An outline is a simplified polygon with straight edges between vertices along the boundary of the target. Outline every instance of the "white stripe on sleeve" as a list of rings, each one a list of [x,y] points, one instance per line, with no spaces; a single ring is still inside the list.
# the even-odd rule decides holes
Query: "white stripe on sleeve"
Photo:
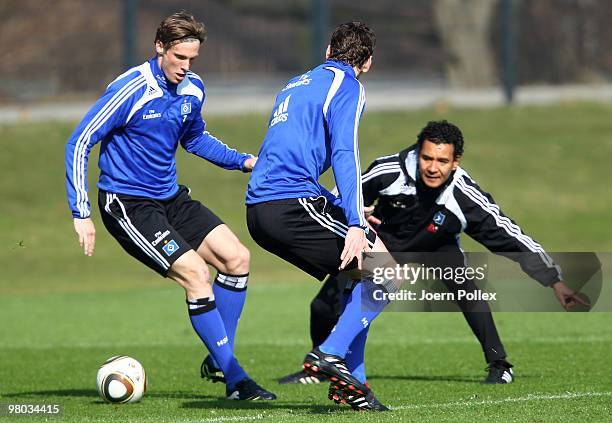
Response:
[[[331,70],[334,74],[334,78],[328,92],[325,102],[323,106],[323,115],[326,120],[327,118],[327,112],[330,103],[337,92],[339,88],[343,81],[345,75],[343,71],[339,69],[332,67],[327,67],[324,69]]]
[[[88,124],[77,140],[73,158],[73,178],[76,195],[76,205],[81,217],[86,217],[88,214],[87,206],[88,198],[85,186],[85,153],[90,142],[92,134],[104,124],[130,96],[146,83],[144,76],[141,75],[128,83],[117,92],[98,112]]]
[[[367,227],[367,224],[363,212],[364,208],[363,203],[362,182],[361,177],[360,161],[358,141],[358,131],[360,118],[365,104],[365,91],[362,84],[357,81],[359,85],[359,99],[356,110],[354,126],[354,146],[355,166],[357,186],[356,205],[359,218],[360,226]]]

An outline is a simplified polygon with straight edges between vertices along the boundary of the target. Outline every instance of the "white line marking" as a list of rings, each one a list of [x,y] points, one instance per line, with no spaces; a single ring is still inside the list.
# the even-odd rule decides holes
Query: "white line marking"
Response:
[[[245,416],[241,417],[237,416],[231,417],[222,417],[200,420],[198,421],[207,422],[214,422],[235,421],[245,421],[260,420],[264,418],[263,414],[259,414],[255,416]],[[271,417],[273,416],[269,416],[267,417]]]
[[[496,405],[510,403],[537,401],[549,401],[556,400],[573,399],[589,397],[605,397],[612,396],[612,392],[567,392],[560,394],[532,394],[522,397],[512,397],[495,400],[469,401],[460,401],[444,403],[420,404],[403,405],[391,407],[392,412],[400,410],[429,409],[437,409],[459,407],[467,407],[487,405]],[[287,418],[293,419],[300,416],[308,416],[308,414],[299,412],[291,413],[277,413],[272,412],[264,414],[258,414],[254,416],[236,416],[220,417],[201,420],[182,420],[183,423],[199,421],[200,422],[218,422],[241,421],[248,421],[268,419],[275,421],[285,420]],[[348,409],[344,407],[343,411]]]
[[[444,403],[421,404],[417,404],[394,406],[390,407],[393,410],[430,409],[439,408],[466,407],[486,405],[496,405],[501,404],[534,401],[542,401],[566,399],[571,399],[587,397],[595,397],[612,396],[612,392],[565,392],[567,393],[560,394],[544,395],[532,394],[522,397],[513,397],[494,400],[470,401],[460,401]]]

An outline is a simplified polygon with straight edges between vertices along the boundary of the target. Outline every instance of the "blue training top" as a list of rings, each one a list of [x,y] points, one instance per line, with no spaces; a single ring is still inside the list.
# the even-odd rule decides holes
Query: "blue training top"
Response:
[[[226,145],[206,131],[206,125],[201,116],[201,110],[205,95],[203,82],[194,72],[188,72],[184,80],[177,84],[170,83],[158,65],[156,57],[129,70],[111,82],[106,91],[84,117],[67,142],[65,151],[66,183],[69,205],[75,218],[87,218],[91,214],[87,191],[87,163],[90,150],[97,143],[102,141],[99,161],[100,175],[98,187],[103,190],[115,193],[157,199],[166,199],[173,196],[178,190],[175,156],[179,141],[186,150],[226,169],[241,169],[250,155],[239,153]]]
[[[269,128],[259,153],[259,157],[248,184],[246,204],[252,204],[281,199],[325,196],[343,209],[349,226],[367,227],[363,212],[363,202],[358,144],[358,128],[365,104],[365,94],[363,86],[356,78],[353,68],[342,62],[329,60],[316,68],[290,80],[277,96],[274,108],[269,121]],[[331,165],[340,197],[336,198],[318,183],[318,179]]]

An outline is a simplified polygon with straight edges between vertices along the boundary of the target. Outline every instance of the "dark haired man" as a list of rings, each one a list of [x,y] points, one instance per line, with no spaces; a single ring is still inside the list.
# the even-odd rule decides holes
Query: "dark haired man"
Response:
[[[364,216],[357,132],[365,101],[364,89],[357,78],[370,69],[375,39],[374,32],[361,22],[350,22],[336,27],[326,53],[327,61],[314,69],[290,80],[277,96],[269,122],[269,128],[259,153],[259,158],[249,182],[246,199],[248,228],[252,237],[260,246],[322,281],[327,274],[353,270],[361,266],[362,251],[387,251],[383,244],[368,227]],[[376,400],[368,387],[354,378],[346,368],[344,357],[352,341],[378,314],[381,310],[362,310],[360,293],[365,283],[358,282],[333,334],[305,357],[304,366],[308,372],[328,376],[340,395],[349,399],[353,409],[387,409]],[[318,181],[320,175],[333,167],[341,201],[322,187]],[[355,278],[360,279],[359,272],[355,272]]]
[[[485,193],[459,165],[464,149],[463,135],[458,127],[446,121],[432,121],[418,135],[416,144],[398,153],[376,159],[362,176],[362,182],[365,205],[372,205],[377,201],[373,214],[368,219],[391,252],[442,253],[437,255],[420,254],[419,260],[445,260],[445,264],[463,266],[464,257],[459,245],[459,235],[464,232],[493,252],[501,254],[523,252],[508,256],[519,262],[523,270],[543,285],[552,287],[562,306],[567,309],[577,302],[584,303],[561,280],[560,270],[539,244],[523,232],[517,224],[502,213],[489,194]],[[513,381],[512,365],[508,362],[488,305],[484,302],[463,302],[458,303],[466,320],[481,344],[489,371],[484,384],[505,384]],[[337,278],[329,278],[311,304],[311,336],[314,347],[318,345],[328,336],[336,323],[347,282]],[[365,381],[364,352],[367,333],[363,333],[361,344],[354,343],[347,357],[348,368],[360,381]],[[321,381],[301,371],[284,377],[279,383],[317,383]],[[443,281],[449,290],[456,290],[458,286],[450,281]]]
[[[175,155],[179,143],[188,151],[226,169],[252,170],[256,160],[254,156],[231,149],[209,133],[200,113],[205,96],[203,81],[190,69],[206,36],[205,26],[187,12],[179,12],[164,19],[157,30],[155,41],[156,56],[116,78],[79,124],[67,142],[65,155],[67,193],[77,235],[86,255],[91,256],[94,250],[95,234],[87,191],[87,159],[92,146],[101,141],[99,166],[101,170],[98,201],[104,225],[126,252],[161,275],[173,279],[185,289],[189,315],[193,327],[223,371],[227,382],[226,398],[240,400],[275,399],[275,395],[258,386],[238,364],[233,352],[235,331],[245,300],[249,266],[249,252],[226,225],[205,206],[191,198],[188,188],[177,183]],[[214,285],[210,285],[208,263],[218,270]]]

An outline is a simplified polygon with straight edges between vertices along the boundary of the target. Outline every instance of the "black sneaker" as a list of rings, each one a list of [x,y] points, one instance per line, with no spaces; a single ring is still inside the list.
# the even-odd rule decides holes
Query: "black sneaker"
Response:
[[[280,384],[317,384],[327,380],[323,375],[316,376],[310,375],[303,370],[297,372],[287,375],[279,379],[278,382]]]
[[[329,387],[328,394],[328,399],[340,405],[341,404],[347,404],[347,399],[349,395],[342,389],[339,388],[336,384],[332,382]]]
[[[207,355],[201,365],[201,377],[209,380],[215,383],[220,382],[225,384],[225,380],[222,370],[213,365],[213,360],[211,355]]]
[[[369,388],[354,377],[347,368],[344,359],[338,356],[324,353],[317,347],[307,354],[303,362],[304,369],[309,375],[317,377],[324,376],[330,380],[347,399],[349,396],[360,397],[364,397],[370,392]]]
[[[506,361],[502,359],[489,363],[489,366],[485,369],[489,372],[487,378],[481,383],[486,384],[507,384],[513,382],[514,380],[513,370],[512,369],[513,365]]]
[[[365,397],[359,397],[357,398],[353,397],[349,397],[346,402],[351,406],[353,410],[360,411],[380,411],[378,412],[387,411],[390,409],[380,402],[374,395],[371,390]]]
[[[389,409],[377,399],[371,390],[369,392],[365,397],[357,397],[350,394],[347,398],[344,392],[331,382],[328,394],[328,398],[338,404],[348,404],[353,410],[362,411],[389,411]]]
[[[232,389],[226,388],[226,398],[229,400],[274,400],[277,398],[275,394],[266,390],[257,384],[256,382],[249,378],[245,378],[236,384],[236,386]]]

